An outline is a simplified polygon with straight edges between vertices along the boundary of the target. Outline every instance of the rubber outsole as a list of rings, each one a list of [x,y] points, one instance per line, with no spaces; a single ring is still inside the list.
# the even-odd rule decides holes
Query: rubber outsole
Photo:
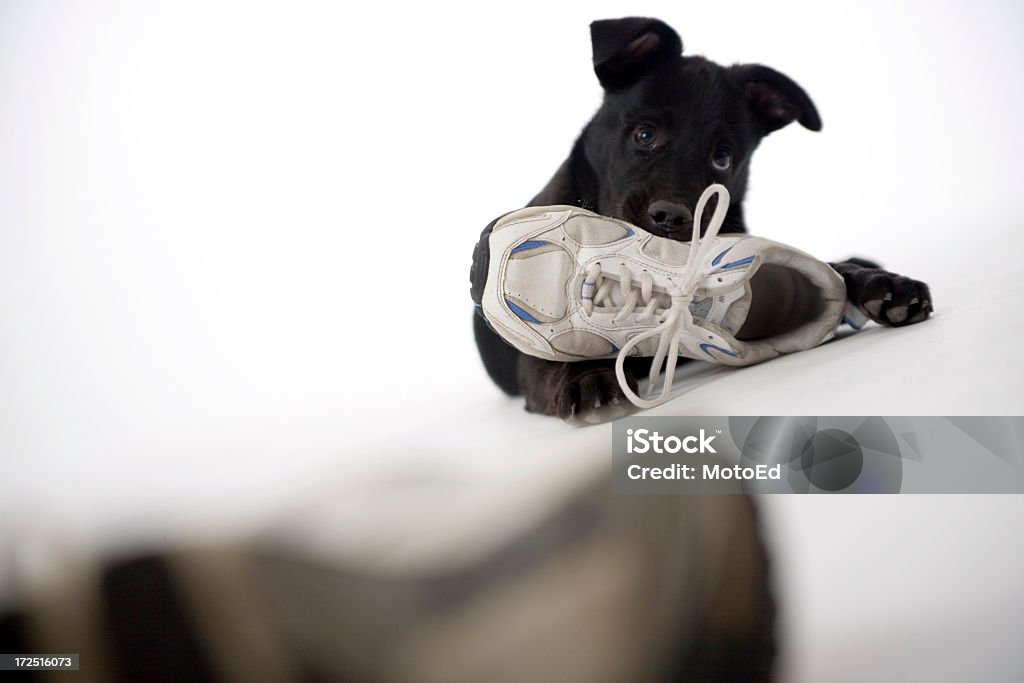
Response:
[[[489,238],[494,227],[504,215],[490,222],[482,232],[479,240],[474,248],[473,257],[470,273],[470,295],[479,313],[488,274],[490,257]]]

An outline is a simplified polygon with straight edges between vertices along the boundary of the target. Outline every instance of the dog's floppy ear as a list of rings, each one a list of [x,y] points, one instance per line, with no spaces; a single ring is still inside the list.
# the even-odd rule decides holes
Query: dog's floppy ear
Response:
[[[680,56],[682,52],[682,41],[676,32],[665,23],[655,19],[633,17],[620,19],[595,21],[590,25],[593,54],[594,70],[604,90],[613,90],[631,85],[648,69],[668,59]]]
[[[815,106],[804,90],[787,76],[766,66],[754,64],[731,66],[729,72],[743,91],[752,110],[765,135],[785,126],[795,120],[810,131],[821,131],[822,124]]]

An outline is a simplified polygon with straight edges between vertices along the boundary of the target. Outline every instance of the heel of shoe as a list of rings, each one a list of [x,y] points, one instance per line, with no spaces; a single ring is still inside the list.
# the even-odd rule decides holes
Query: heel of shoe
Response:
[[[495,225],[509,213],[506,213],[490,222],[484,229],[473,251],[473,258],[470,273],[470,294],[479,314],[483,295],[488,276],[490,256],[490,248],[489,239]]]

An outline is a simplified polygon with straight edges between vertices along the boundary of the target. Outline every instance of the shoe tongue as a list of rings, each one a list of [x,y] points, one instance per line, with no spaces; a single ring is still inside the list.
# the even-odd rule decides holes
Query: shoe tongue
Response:
[[[689,306],[692,316],[703,319],[720,327],[733,334],[740,328],[745,320],[750,307],[749,286],[745,285],[724,293],[718,293],[713,296],[695,296]],[[657,301],[657,309],[668,309],[671,305],[671,297],[668,293],[655,291],[652,295]],[[616,307],[621,307],[625,302],[620,287],[614,286],[610,293],[611,303]],[[638,298],[638,305],[642,308],[646,304]]]
[[[619,285],[615,284],[610,292],[611,303],[614,307],[619,308],[625,303],[625,299]],[[659,302],[655,305],[660,309],[666,309],[671,306],[671,298],[667,293],[655,291],[652,294],[652,298]],[[641,299],[638,295],[637,300],[637,305],[642,308],[648,304]],[[635,284],[633,289],[639,289],[639,286]]]

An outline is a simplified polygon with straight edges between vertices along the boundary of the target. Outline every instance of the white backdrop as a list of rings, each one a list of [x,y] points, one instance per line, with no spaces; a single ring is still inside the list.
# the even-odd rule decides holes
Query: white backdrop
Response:
[[[747,210],[752,228],[828,259],[857,254],[878,257],[897,270],[960,239],[1004,244],[1021,232],[1002,217],[1020,215],[1017,167],[1022,156],[1021,7],[1018,3],[771,3],[594,3],[569,9],[551,3],[478,6],[367,3],[354,11],[339,4],[7,3],[0,9],[0,354],[3,371],[0,448],[19,463],[14,480],[59,466],[68,478],[87,473],[98,457],[123,459],[125,468],[158,451],[174,462],[205,445],[320,416],[325,445],[392,429],[397,400],[413,400],[419,410],[440,410],[468,395],[491,398],[468,332],[467,263],[473,240],[489,218],[526,202],[546,181],[601,98],[590,69],[589,20],[632,13],[660,16],[679,29],[687,50],[724,62],[761,61],[792,75],[816,100],[825,124],[820,135],[792,126],[768,138],[756,155]],[[912,274],[935,284],[948,264],[934,260]]]
[[[756,155],[746,213],[752,229],[829,259],[864,254],[934,284],[940,315],[944,300],[968,301],[1015,284],[961,261],[994,253],[1008,278],[1021,274],[1013,256],[1023,247],[1018,171],[1024,148],[1021,76],[1024,9],[1018,2],[733,2],[393,4],[25,3],[0,4],[0,535],[0,551],[17,559],[29,537],[56,535],[94,545],[179,527],[196,533],[242,502],[264,511],[323,477],[345,478],[382,463],[457,453],[483,454],[496,435],[567,433],[560,423],[527,416],[490,386],[477,360],[469,328],[468,265],[474,238],[492,217],[523,204],[546,182],[601,99],[590,65],[588,23],[596,18],[646,14],[664,19],[681,33],[686,51],[724,63],[758,61],[787,73],[809,91],[825,122],[819,135],[794,126],[768,137]],[[899,381],[873,403],[867,390],[754,402],[747,411],[1022,413],[1020,360],[1006,352],[998,370],[976,379],[967,371],[942,380],[942,357],[908,355],[906,363],[935,363],[930,384]],[[985,501],[937,501],[938,511],[982,521],[995,514]],[[1004,565],[1024,568],[1024,561],[994,541],[989,551]],[[780,503],[782,518],[798,520],[810,504]],[[781,544],[797,553],[816,528]],[[976,273],[966,294],[950,271]],[[1021,332],[1019,315],[1000,329]],[[847,506],[848,520],[869,512]]]

